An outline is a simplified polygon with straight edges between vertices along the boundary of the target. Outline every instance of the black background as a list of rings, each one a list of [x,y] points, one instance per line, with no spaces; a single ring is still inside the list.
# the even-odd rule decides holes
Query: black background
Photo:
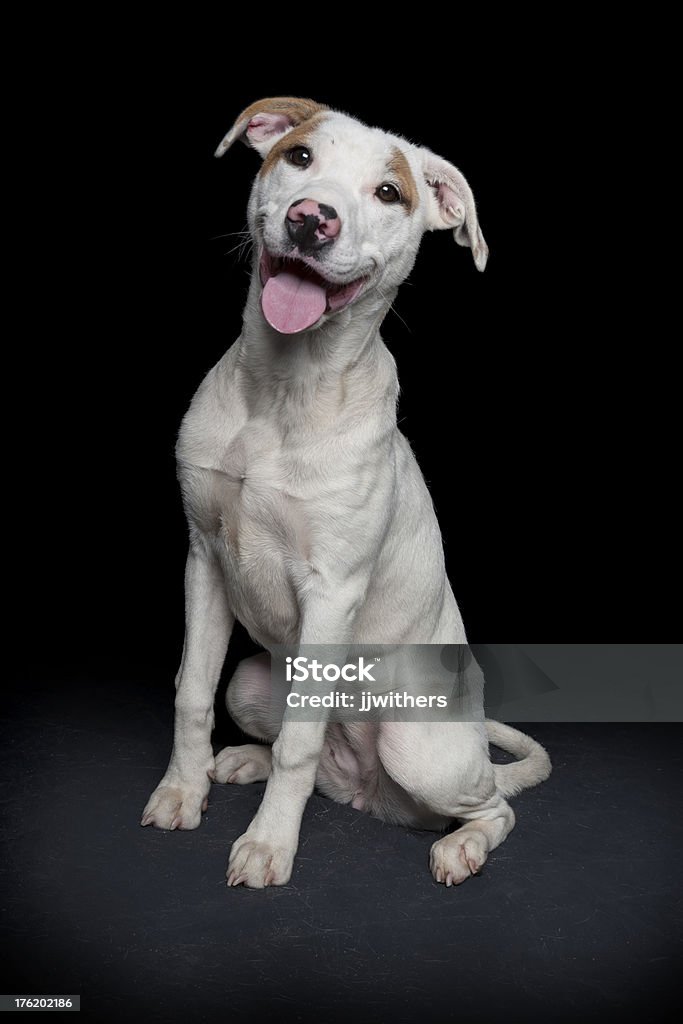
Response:
[[[569,72],[559,49],[518,52],[493,67],[460,52],[455,63],[407,53],[396,61],[385,47],[343,49],[344,59],[299,61],[273,44],[267,55],[227,44],[219,32],[184,38],[182,25],[160,36],[119,31],[97,33],[97,45],[64,55],[54,73],[39,78],[40,134],[25,157],[35,227],[24,236],[30,262],[24,320],[9,381],[17,442],[8,445],[16,497],[8,558],[16,563],[14,648],[22,674],[118,673],[141,665],[167,686],[182,644],[182,576],[187,536],[174,474],[173,451],[178,424],[199,382],[239,332],[249,264],[235,252],[258,156],[240,145],[218,162],[212,151],[241,109],[265,94],[307,95],[424,144],[461,167],[473,188],[491,257],[483,275],[447,231],[427,235],[414,270],[382,332],[397,360],[402,389],[399,418],[429,484],[443,532],[449,573],[472,640],[479,642],[524,633],[556,638],[641,627],[662,628],[675,617],[650,578],[667,558],[667,501],[658,499],[667,458],[670,379],[650,339],[639,335],[634,312],[613,306],[612,276],[619,243],[609,231],[609,136],[599,118],[605,100],[586,55],[580,78]]]
[[[294,885],[268,894],[235,893],[225,906],[223,872],[228,844],[248,822],[262,792],[231,787],[212,793],[212,815],[199,832],[170,836],[137,828],[137,814],[164,767],[170,745],[172,683],[183,643],[183,569],[187,539],[172,458],[178,423],[204,374],[238,335],[249,265],[230,252],[242,227],[257,155],[238,145],[220,162],[213,148],[247,104],[265,95],[303,94],[394,131],[454,161],[467,174],[492,257],[481,275],[446,231],[429,236],[382,334],[395,355],[403,390],[399,421],[417,454],[438,510],[449,572],[472,642],[509,641],[515,631],[547,640],[670,638],[679,612],[668,582],[675,579],[676,376],[653,310],[639,311],[648,269],[657,257],[640,190],[647,151],[633,98],[638,60],[620,66],[614,43],[595,41],[594,26],[498,25],[475,33],[446,11],[412,12],[400,19],[398,40],[363,24],[342,41],[333,12],[278,29],[264,10],[243,11],[250,25],[135,19],[42,23],[30,31],[7,105],[18,128],[16,189],[5,200],[21,224],[12,273],[20,312],[6,343],[7,680],[18,682],[3,741],[9,760],[8,989],[77,984],[95,1007],[98,992],[115,1020],[144,997],[166,1008],[185,984],[190,1005],[237,996],[246,1007],[259,1004],[260,967],[236,982],[265,937],[267,954],[283,976],[300,961],[293,1020],[315,1011],[306,1005],[309,960],[334,943],[330,899],[353,933],[397,950],[384,982],[411,1020],[414,1008],[491,1019],[478,991],[488,991],[489,965],[514,951],[508,974],[519,998],[507,1019],[545,1019],[560,992],[561,1019],[628,1019],[629,1000],[646,1020],[657,971],[669,982],[677,733],[546,725],[533,733],[550,746],[556,773],[517,802],[522,824],[498,854],[484,888],[464,890],[450,915],[424,868],[430,837],[388,828],[314,796],[305,825],[315,855],[300,858]],[[449,974],[419,991],[424,949],[446,943]],[[572,954],[538,953],[539,936],[568,927]],[[361,942],[353,962],[381,1001],[385,989],[372,983],[375,952]],[[330,980],[349,960],[342,940],[319,983],[338,999]],[[492,1015],[506,1010],[506,985],[495,987]],[[309,899],[320,930],[307,934]],[[380,20],[397,27],[393,9],[379,9]],[[410,991],[401,982],[404,961],[410,965]]]

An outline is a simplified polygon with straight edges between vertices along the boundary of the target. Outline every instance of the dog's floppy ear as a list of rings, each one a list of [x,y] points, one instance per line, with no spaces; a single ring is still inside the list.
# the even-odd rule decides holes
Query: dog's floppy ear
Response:
[[[448,228],[453,228],[456,243],[471,248],[475,264],[479,271],[484,271],[488,257],[488,248],[478,222],[473,194],[463,174],[453,165],[425,149],[423,153],[423,170],[425,179],[429,187],[429,204],[427,214],[427,225],[429,230]]]
[[[239,115],[234,125],[222,140],[215,152],[215,157],[221,157],[232,145],[238,139],[254,149],[264,158],[276,141],[286,132],[307,120],[315,114],[330,109],[310,99],[287,97],[278,97],[259,100],[251,105]]]

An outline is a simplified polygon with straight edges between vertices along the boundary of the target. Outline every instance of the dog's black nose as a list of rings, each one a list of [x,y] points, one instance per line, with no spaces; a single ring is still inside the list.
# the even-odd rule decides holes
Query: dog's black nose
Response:
[[[301,252],[314,252],[331,243],[338,235],[341,229],[341,221],[335,209],[329,205],[309,199],[302,199],[289,206],[286,217],[286,226],[290,238],[297,246]]]

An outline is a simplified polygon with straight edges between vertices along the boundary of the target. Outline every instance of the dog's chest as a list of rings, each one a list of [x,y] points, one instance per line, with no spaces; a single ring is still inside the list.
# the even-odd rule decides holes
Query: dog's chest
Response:
[[[215,443],[206,446],[205,457],[186,462],[179,450],[179,474],[188,514],[194,526],[208,538],[223,537],[236,552],[249,543],[252,533],[263,539],[264,532],[281,545],[288,540],[291,545],[300,532],[302,513],[301,479],[297,479],[297,458],[285,449],[276,431],[265,422],[248,422],[235,432],[222,447]]]
[[[182,444],[178,451],[179,474],[188,522],[216,552],[223,566],[235,612],[254,635],[266,628],[268,639],[282,642],[296,630],[299,617],[298,590],[310,572],[310,527],[306,496],[306,480],[302,478],[300,462],[286,447],[275,428],[264,421],[250,421],[240,426],[229,439],[209,438],[200,458],[195,447],[192,463],[185,459]]]

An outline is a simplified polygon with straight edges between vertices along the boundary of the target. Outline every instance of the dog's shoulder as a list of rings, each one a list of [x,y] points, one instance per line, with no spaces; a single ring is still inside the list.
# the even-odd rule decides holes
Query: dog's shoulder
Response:
[[[181,423],[176,446],[177,461],[199,464],[210,464],[215,454],[224,452],[246,421],[247,413],[245,399],[236,379],[235,367],[238,347],[234,345],[207,374],[199,386]]]

